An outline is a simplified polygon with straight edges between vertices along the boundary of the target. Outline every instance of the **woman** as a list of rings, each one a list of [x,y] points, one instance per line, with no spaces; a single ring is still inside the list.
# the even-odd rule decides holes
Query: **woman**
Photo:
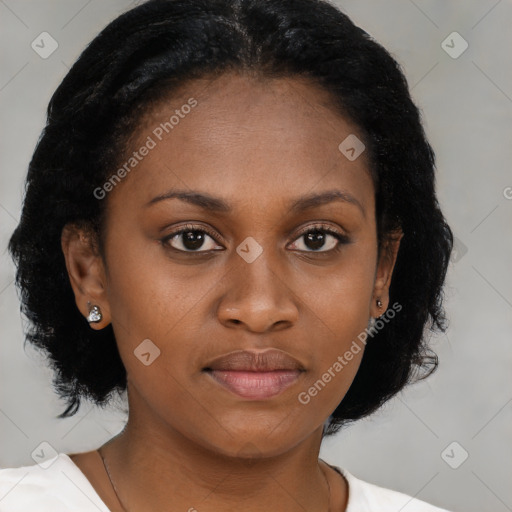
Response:
[[[54,94],[48,109],[48,121],[31,162],[21,221],[10,242],[24,312],[32,326],[27,339],[48,353],[54,366],[56,391],[69,403],[61,417],[74,415],[84,398],[104,407],[117,393],[128,392],[129,418],[123,431],[94,452],[61,454],[37,465],[0,471],[0,511],[90,510],[140,512],[162,510],[223,511],[241,507],[249,511],[441,511],[421,501],[367,483],[317,458],[323,437],[336,433],[343,425],[371,414],[412,380],[431,374],[438,362],[427,346],[426,328],[445,330],[442,289],[452,246],[452,234],[440,211],[434,188],[434,157],[400,68],[390,55],[335,7],[321,0],[150,0],[114,20],[88,46]]]

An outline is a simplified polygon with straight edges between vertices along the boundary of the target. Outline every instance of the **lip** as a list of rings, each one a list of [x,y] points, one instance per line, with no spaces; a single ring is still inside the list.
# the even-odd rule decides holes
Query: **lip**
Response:
[[[254,400],[262,400],[271,398],[281,393],[292,385],[298,380],[301,373],[299,370],[281,370],[262,372],[228,371],[211,370],[207,372],[213,379],[225,388],[242,398]]]
[[[251,350],[237,350],[223,355],[212,360],[206,364],[204,370],[244,371],[249,372],[266,372],[280,370],[304,370],[302,364],[296,359],[282,351],[277,349],[267,349],[263,351]]]
[[[260,400],[271,398],[281,393],[295,383],[305,369],[299,361],[276,348],[263,351],[238,350],[219,357],[209,362],[203,370],[216,382],[233,393],[245,399]]]

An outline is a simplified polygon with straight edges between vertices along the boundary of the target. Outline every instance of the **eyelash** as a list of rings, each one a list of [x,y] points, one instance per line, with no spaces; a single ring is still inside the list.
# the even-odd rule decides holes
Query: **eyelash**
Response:
[[[309,226],[300,232],[294,240],[294,241],[309,233],[318,232],[331,235],[338,241],[336,247],[327,251],[298,251],[309,254],[328,254],[340,251],[343,245],[351,243],[350,238],[346,235],[337,231],[326,225],[318,224],[317,225]],[[168,246],[168,242],[179,235],[188,232],[193,231],[201,233],[205,233],[211,237],[217,244],[220,244],[215,233],[205,226],[196,226],[188,224],[178,230],[171,233],[162,239],[161,240],[162,245],[176,251],[189,254],[204,254],[213,252],[216,250],[198,251],[185,251]]]

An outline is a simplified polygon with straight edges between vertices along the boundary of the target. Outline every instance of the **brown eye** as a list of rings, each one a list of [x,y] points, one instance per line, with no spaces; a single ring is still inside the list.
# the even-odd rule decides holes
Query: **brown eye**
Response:
[[[296,240],[302,241],[300,243],[294,242],[294,248],[306,252],[328,252],[338,250],[340,246],[350,242],[349,237],[330,228],[320,227],[313,227],[302,233]]]
[[[178,251],[187,252],[206,252],[214,250],[218,247],[214,236],[203,228],[200,229],[194,226],[187,226],[168,235],[161,241],[163,245],[170,247]]]

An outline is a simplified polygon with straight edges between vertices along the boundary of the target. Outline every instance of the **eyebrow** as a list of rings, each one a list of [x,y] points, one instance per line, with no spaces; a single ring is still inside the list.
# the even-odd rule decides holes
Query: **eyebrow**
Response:
[[[145,206],[147,207],[165,200],[178,199],[212,212],[225,213],[230,213],[233,209],[224,199],[214,197],[208,194],[194,191],[177,190],[173,190],[155,197],[148,202]],[[352,204],[358,207],[364,217],[366,213],[360,201],[356,199],[353,195],[347,192],[334,189],[318,193],[311,194],[300,197],[292,202],[290,206],[290,212],[297,213],[333,202],[337,201]]]

